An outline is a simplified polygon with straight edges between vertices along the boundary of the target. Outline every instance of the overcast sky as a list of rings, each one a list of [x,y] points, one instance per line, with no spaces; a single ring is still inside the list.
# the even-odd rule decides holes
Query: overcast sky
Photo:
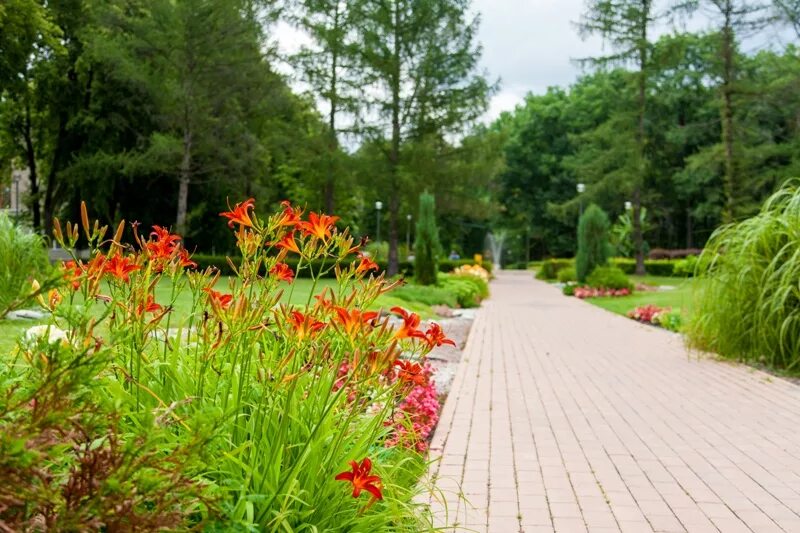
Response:
[[[581,39],[574,25],[585,8],[585,0],[473,0],[473,11],[480,14],[481,22],[478,36],[483,48],[482,65],[492,80],[499,78],[501,82],[499,91],[492,100],[486,116],[488,122],[504,111],[512,110],[528,92],[542,93],[550,86],[568,86],[583,72],[573,59],[604,54],[603,43],[599,38]],[[304,39],[294,30],[282,23],[274,34],[283,51],[294,51]],[[768,45],[782,46],[790,34],[772,29],[762,33],[756,41],[745,43],[745,51]],[[709,20],[701,14],[687,23],[689,30],[700,30],[709,27]],[[671,30],[665,26],[654,31],[657,35]]]

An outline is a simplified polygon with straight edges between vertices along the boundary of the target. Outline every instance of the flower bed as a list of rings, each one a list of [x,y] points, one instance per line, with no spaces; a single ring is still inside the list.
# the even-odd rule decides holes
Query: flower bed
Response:
[[[627,288],[615,289],[595,288],[587,286],[571,286],[571,295],[580,299],[602,297],[616,297],[627,296],[631,294],[631,290]]]
[[[673,331],[678,331],[681,326],[681,317],[679,313],[674,313],[670,307],[661,307],[651,304],[647,305],[638,307],[633,310],[628,312],[628,317],[643,323],[658,326]]]
[[[429,511],[414,500],[426,462],[423,452],[437,420],[439,407],[426,358],[431,349],[450,342],[436,323],[422,329],[419,316],[395,306],[391,311],[402,319],[400,328],[390,328],[388,319],[365,309],[395,285],[376,273],[378,265],[362,255],[347,231],[335,228],[336,217],[313,213],[305,214],[288,204],[272,217],[257,218],[252,198],[221,214],[235,233],[241,258],[229,262],[236,275],[223,287],[216,269],[197,270],[180,237],[157,225],[146,237],[137,226],[121,223],[110,240],[106,229],[90,223],[84,206],[81,224],[55,225],[55,237],[67,251],[88,243],[92,258],[67,262],[53,279],[41,280],[32,293],[52,314],[51,331],[26,341],[15,356],[0,360],[0,382],[6,393],[0,403],[0,463],[2,524],[13,530],[39,528],[70,530],[170,529],[267,530],[429,531],[432,527]],[[337,283],[296,308],[277,304],[282,291],[292,291],[293,281],[311,264],[320,266],[313,279],[334,274]],[[177,294],[185,290],[193,295],[189,314],[178,316],[175,310]],[[162,281],[170,281],[171,297],[158,301],[154,288]]]

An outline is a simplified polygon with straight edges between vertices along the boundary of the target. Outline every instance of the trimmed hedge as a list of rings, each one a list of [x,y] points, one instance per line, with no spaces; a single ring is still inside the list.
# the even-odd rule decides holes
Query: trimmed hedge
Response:
[[[211,266],[219,269],[222,275],[234,275],[226,256],[200,254],[196,254],[191,257],[198,265],[198,269],[204,269]],[[473,260],[465,259],[461,260],[440,260],[438,266],[441,273],[449,273],[458,266],[475,264]],[[323,262],[318,260],[311,263],[311,269],[309,270],[307,261],[303,263],[303,270],[297,276],[301,278],[311,278],[311,272],[319,272],[323,267]],[[414,273],[413,262],[401,261],[399,265],[399,271],[405,277],[411,277]],[[296,257],[287,258],[284,262],[296,272],[299,261]],[[483,261],[481,266],[491,273],[492,269],[492,263],[488,261]],[[386,261],[378,261],[380,271],[385,271],[388,265]],[[323,277],[331,278],[335,277],[335,273],[331,270],[323,275]],[[325,265],[325,271],[331,267],[332,261],[328,261]],[[234,265],[238,266],[239,260],[231,257]],[[343,262],[341,266],[346,266],[348,262]]]
[[[599,266],[593,270],[591,274],[587,277],[586,284],[590,287],[600,289],[614,289],[612,290],[626,289],[633,290],[633,285],[625,273],[619,268],[612,266]]]
[[[645,260],[645,267],[647,274],[657,276],[665,276],[669,277],[677,275],[674,272],[676,261],[664,260]],[[635,273],[636,261],[630,258],[611,258],[610,264],[618,268],[630,276]]]
[[[547,280],[555,280],[558,278],[558,274],[560,270],[571,267],[574,268],[575,264],[574,259],[548,259],[543,261],[536,275],[536,279]]]

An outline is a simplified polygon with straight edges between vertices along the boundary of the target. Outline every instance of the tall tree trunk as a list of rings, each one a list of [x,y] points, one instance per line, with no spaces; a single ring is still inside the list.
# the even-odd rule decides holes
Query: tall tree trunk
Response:
[[[724,148],[724,182],[725,204],[723,212],[723,221],[732,222],[736,213],[735,199],[736,185],[736,172],[734,158],[734,125],[733,108],[734,34],[732,26],[732,6],[729,0],[724,6],[724,25],[722,31],[721,53],[723,62],[723,80],[721,89],[722,97],[722,140]]]
[[[336,152],[338,146],[336,124],[336,117],[338,101],[338,47],[332,47],[331,54],[331,73],[329,90],[330,94],[329,102],[330,106],[329,123],[329,132],[330,136],[328,149],[329,151],[328,156],[327,175],[324,190],[324,198],[325,212],[329,214],[333,213],[335,208],[334,198],[335,190],[335,171],[334,167]],[[334,32],[338,34],[339,29],[340,7],[338,3],[336,3],[334,14]]]
[[[183,144],[183,154],[180,169],[178,200],[176,223],[176,230],[179,234],[184,235],[186,231],[186,223],[188,207],[188,198],[189,186],[191,178],[191,165],[192,133],[188,128],[184,131]]]
[[[691,212],[691,207],[687,206],[686,215],[686,248],[690,249],[694,247],[693,234],[693,220]]]
[[[44,211],[43,223],[45,236],[52,234],[53,218],[55,215],[57,192],[59,188],[58,178],[66,134],[66,129],[68,117],[64,113],[60,113],[58,131],[50,168],[45,186]]]
[[[29,173],[29,186],[30,198],[29,207],[31,211],[33,228],[37,231],[41,230],[41,217],[39,203],[39,184],[36,157],[32,136],[31,112],[29,98],[26,98],[25,105],[25,116],[24,135],[27,162]],[[17,205],[19,205],[19,198],[17,198]]]
[[[644,15],[641,24],[641,40],[639,46],[638,98],[638,123],[637,140],[639,147],[639,175],[635,177],[632,198],[633,209],[632,216],[633,241],[635,252],[636,263],[635,274],[640,275],[646,275],[644,260],[644,245],[641,222],[641,187],[647,171],[645,146],[646,142],[645,116],[646,110],[646,86],[647,80],[646,76],[647,60],[647,27],[650,8],[649,1],[644,1]]]
[[[392,130],[391,145],[389,157],[390,169],[390,191],[394,191],[389,197],[389,247],[387,271],[387,276],[395,276],[399,271],[398,232],[397,224],[399,213],[399,198],[396,192],[399,190],[398,177],[401,138],[400,117],[401,110],[400,91],[401,80],[400,55],[400,8],[395,2],[394,23],[394,37],[393,50],[395,63],[391,89],[392,93]]]

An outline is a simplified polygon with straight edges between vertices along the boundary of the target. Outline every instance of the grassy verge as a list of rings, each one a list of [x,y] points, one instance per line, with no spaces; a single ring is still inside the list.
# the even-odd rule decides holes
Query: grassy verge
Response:
[[[312,280],[300,278],[293,282],[293,291],[287,284],[280,302],[286,304],[300,306],[306,303],[310,294],[319,294],[325,287],[336,288],[336,279],[324,279],[318,280],[315,288]],[[18,337],[24,333],[29,327],[45,323],[45,321],[27,320],[0,320],[0,354],[8,353],[14,346]],[[435,315],[430,306],[423,302],[394,297],[391,292],[380,297],[372,306],[373,310],[383,309],[387,310],[394,306],[399,306],[419,314],[424,319],[431,318]],[[178,326],[189,313],[191,306],[191,294],[187,288],[178,295],[171,324]],[[171,295],[171,284],[162,282],[155,290],[155,298],[157,302],[169,300]],[[227,284],[227,278],[221,278],[215,286],[221,290],[226,290]]]
[[[691,316],[693,305],[693,294],[697,281],[691,278],[684,279],[680,278],[666,278],[650,276],[643,277],[633,276],[630,278],[636,283],[645,283],[658,286],[670,286],[674,288],[667,290],[651,291],[653,292],[638,291],[629,296],[608,298],[591,298],[586,300],[594,305],[624,316],[636,307],[651,304],[661,307],[670,307],[674,310],[680,310],[684,318]]]

